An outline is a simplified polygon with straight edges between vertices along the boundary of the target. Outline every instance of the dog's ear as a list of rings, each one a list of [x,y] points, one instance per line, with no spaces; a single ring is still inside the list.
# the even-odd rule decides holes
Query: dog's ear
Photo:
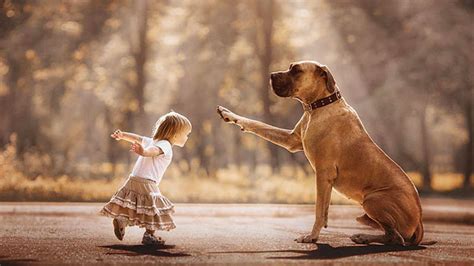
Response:
[[[328,67],[326,66],[321,66],[322,74],[325,76],[326,80],[326,84],[327,90],[331,93],[333,93],[336,89],[336,84],[334,79]]]

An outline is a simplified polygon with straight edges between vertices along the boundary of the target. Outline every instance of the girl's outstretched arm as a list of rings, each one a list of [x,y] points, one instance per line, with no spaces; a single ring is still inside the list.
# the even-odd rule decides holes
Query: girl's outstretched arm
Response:
[[[111,137],[117,140],[124,140],[132,143],[137,142],[142,142],[142,136],[132,133],[127,132],[123,132],[119,129],[118,129],[113,133],[112,132]]]
[[[163,152],[161,149],[161,148],[154,146],[149,147],[145,149],[143,147],[140,143],[141,142],[135,141],[131,146],[130,151],[132,151],[144,157],[152,157],[157,156],[161,154],[163,154]]]

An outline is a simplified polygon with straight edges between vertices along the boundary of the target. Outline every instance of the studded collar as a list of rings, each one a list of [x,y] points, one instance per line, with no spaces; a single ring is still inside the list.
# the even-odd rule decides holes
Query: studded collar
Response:
[[[327,97],[319,99],[313,102],[309,105],[304,105],[304,109],[307,111],[310,111],[315,109],[320,108],[335,102],[343,97],[342,96],[340,92],[341,91],[337,91]]]

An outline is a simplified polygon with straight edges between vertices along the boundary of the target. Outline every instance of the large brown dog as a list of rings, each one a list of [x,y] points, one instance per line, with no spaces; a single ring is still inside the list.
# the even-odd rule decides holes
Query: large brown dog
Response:
[[[281,97],[290,97],[301,101],[305,112],[293,130],[281,129],[238,115],[219,105],[217,111],[226,122],[235,123],[243,130],[257,135],[292,152],[303,151],[316,173],[316,219],[311,233],[297,238],[297,242],[316,242],[323,226],[327,227],[328,213],[332,188],[361,204],[366,213],[356,219],[358,222],[385,231],[384,235],[355,234],[351,238],[354,242],[367,244],[374,242],[386,244],[404,244],[418,245],[423,237],[423,227],[420,201],[417,190],[404,171],[375,144],[366,131],[354,109],[340,95],[339,89],[332,75],[327,67],[313,61],[303,61],[290,64],[289,70],[271,73],[271,85],[274,92]]]

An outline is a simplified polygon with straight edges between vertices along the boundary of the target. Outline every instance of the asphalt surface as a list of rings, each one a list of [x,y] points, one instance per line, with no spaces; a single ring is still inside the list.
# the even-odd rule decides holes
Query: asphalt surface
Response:
[[[423,204],[425,211],[425,240],[436,240],[436,244],[428,246],[408,247],[375,245],[369,246],[353,244],[349,238],[353,233],[380,233],[359,224],[353,218],[363,213],[359,206],[330,206],[328,229],[323,229],[318,244],[298,244],[292,240],[298,236],[309,231],[314,221],[313,206],[307,205],[227,204],[177,204],[174,216],[177,229],[159,234],[166,239],[166,245],[159,248],[148,248],[140,244],[143,230],[136,227],[128,227],[123,241],[117,240],[113,233],[111,219],[96,215],[102,204],[67,203],[0,203],[0,265],[25,264],[157,264],[209,264],[220,263],[281,265],[328,264],[437,264],[474,265],[474,201],[452,200],[424,200]]]

